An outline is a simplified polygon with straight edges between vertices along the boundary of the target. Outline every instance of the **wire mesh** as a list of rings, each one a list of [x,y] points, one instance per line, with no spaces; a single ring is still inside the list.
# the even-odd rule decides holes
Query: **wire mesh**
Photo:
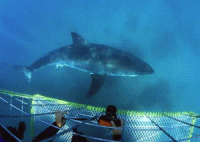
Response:
[[[101,116],[99,115],[105,114],[105,108],[100,108],[102,109],[96,107],[62,101],[52,98],[45,97],[38,95],[30,95],[14,93],[6,92],[4,91],[0,96],[0,122],[3,126],[7,127],[11,126],[17,128],[20,121],[24,121],[26,125],[26,129],[25,134],[23,141],[32,141],[34,137],[40,133],[46,128],[50,126],[55,120],[55,115],[51,112],[60,111],[65,111],[69,112],[64,116],[67,118],[73,117],[82,118],[89,118],[96,115]],[[200,126],[200,122],[198,118],[191,117],[188,115],[182,114],[168,113],[169,117],[156,113],[148,113],[142,112],[142,113],[130,111],[119,111],[118,117],[124,121],[123,135],[122,136],[124,142],[131,142],[135,141],[140,142],[145,142],[149,141],[153,142],[168,141],[173,141],[174,138],[177,141],[189,140],[194,141],[200,141],[200,131],[199,129],[176,120],[169,118],[171,117],[194,125]],[[89,142],[106,141],[112,141],[112,132],[113,128],[105,126],[99,126],[97,122],[98,121],[94,120],[79,126],[78,129],[79,135],[86,137]],[[81,121],[71,119],[67,120],[67,121],[65,126],[60,129],[58,133],[68,129],[78,124],[81,124]],[[53,139],[53,141],[65,141],[70,142],[74,133],[75,132],[71,131],[64,134],[57,138]],[[28,117],[19,117],[21,116],[30,116]],[[172,140],[169,136],[173,137]],[[36,115],[38,114],[44,114],[42,115]]]

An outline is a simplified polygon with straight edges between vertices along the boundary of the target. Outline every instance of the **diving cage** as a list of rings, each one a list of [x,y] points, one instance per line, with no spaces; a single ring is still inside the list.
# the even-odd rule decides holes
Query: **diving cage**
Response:
[[[7,128],[8,126],[17,127],[19,122],[24,121],[26,125],[26,129],[23,141],[27,142],[31,141],[40,133],[46,128],[53,125],[52,124],[55,120],[55,116],[54,114],[56,110],[64,111],[68,112],[65,116],[66,120],[67,118],[66,124],[62,128],[56,127],[60,131],[55,135],[43,141],[48,141],[50,140],[62,142],[62,141],[69,142],[71,141],[73,135],[79,135],[87,138],[87,141],[96,142],[117,142],[112,139],[112,127],[102,126],[98,125],[97,121],[91,119],[95,116],[99,116],[105,114],[106,108],[100,107],[91,106],[83,104],[74,103],[43,96],[38,94],[31,95],[4,90],[0,90],[0,123],[1,127],[5,128],[9,133],[11,133]],[[159,142],[182,141],[188,141],[195,142],[200,141],[200,121],[197,114],[193,112],[143,112],[127,110],[121,110],[119,109],[117,113],[119,118],[123,120],[124,124],[121,141],[126,142]],[[85,118],[85,121],[79,121],[72,118]],[[79,134],[72,131],[74,128],[78,128]],[[16,138],[17,141],[22,141]]]

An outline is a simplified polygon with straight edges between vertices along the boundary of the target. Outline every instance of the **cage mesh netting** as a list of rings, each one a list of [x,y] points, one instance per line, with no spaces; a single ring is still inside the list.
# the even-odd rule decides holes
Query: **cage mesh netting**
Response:
[[[19,122],[24,121],[26,125],[25,137],[24,137],[23,141],[31,141],[40,133],[46,128],[52,125],[55,120],[55,116],[54,114],[56,110],[68,112],[65,116],[67,120],[65,126],[61,128],[55,127],[61,130],[54,136],[50,138],[54,141],[66,141],[70,142],[73,134],[76,135],[80,135],[86,137],[88,141],[94,142],[101,141],[112,141],[112,127],[102,126],[98,125],[97,120],[91,120],[91,118],[95,116],[99,116],[105,113],[106,108],[74,103],[43,96],[38,94],[34,95],[30,95],[8,91],[6,90],[0,90],[0,126],[6,129],[8,126],[17,127]],[[124,124],[122,136],[122,142],[157,142],[166,141],[164,142],[173,141],[200,141],[200,123],[199,118],[194,117],[196,113],[190,112],[176,112],[178,113],[166,112],[161,113],[157,112],[140,112],[128,110],[117,110],[118,117],[124,121]],[[79,121],[72,118],[86,118],[86,121]],[[82,133],[75,133],[71,130],[76,127],[78,131]]]

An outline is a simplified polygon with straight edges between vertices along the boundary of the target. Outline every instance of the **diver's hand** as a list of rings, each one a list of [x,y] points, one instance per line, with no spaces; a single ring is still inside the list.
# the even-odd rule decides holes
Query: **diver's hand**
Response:
[[[64,126],[66,124],[66,120],[64,118],[64,113],[65,113],[67,112],[56,111],[55,114],[55,121],[57,126],[60,127]]]

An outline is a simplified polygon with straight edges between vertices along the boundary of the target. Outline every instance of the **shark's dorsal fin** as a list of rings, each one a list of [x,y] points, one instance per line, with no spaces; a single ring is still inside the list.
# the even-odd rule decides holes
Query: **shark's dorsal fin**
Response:
[[[74,46],[79,45],[88,45],[88,42],[80,35],[74,32],[71,32],[71,34],[73,41],[73,45],[76,45]]]

